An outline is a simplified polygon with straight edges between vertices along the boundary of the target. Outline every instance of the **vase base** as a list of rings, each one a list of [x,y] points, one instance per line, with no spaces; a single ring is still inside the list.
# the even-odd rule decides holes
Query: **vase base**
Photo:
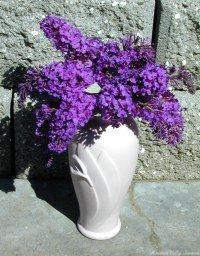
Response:
[[[118,234],[121,228],[121,222],[119,218],[118,221],[117,226],[113,229],[107,232],[100,232],[102,233],[94,232],[90,231],[86,229],[78,222],[77,225],[78,230],[85,236],[91,239],[100,240],[104,240],[109,239],[113,237]]]

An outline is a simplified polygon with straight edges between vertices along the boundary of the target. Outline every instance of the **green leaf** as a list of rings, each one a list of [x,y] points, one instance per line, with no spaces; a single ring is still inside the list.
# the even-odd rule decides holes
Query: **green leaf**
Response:
[[[85,93],[86,92],[90,94],[98,94],[101,90],[101,88],[96,82],[94,83],[85,89]]]

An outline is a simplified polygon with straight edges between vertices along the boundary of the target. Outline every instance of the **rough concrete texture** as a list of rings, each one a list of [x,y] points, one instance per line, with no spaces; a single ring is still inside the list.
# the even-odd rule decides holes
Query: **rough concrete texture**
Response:
[[[87,0],[77,1],[46,1],[11,0],[7,1],[0,1],[0,25],[3,29],[1,34],[0,57],[0,81],[2,78],[4,86],[15,86],[15,79],[13,79],[13,72],[17,80],[23,67],[39,65],[61,58],[60,54],[54,50],[39,28],[39,22],[46,14],[54,14],[64,17],[80,28],[83,32],[89,36],[98,36],[106,40],[107,39],[117,38],[127,34],[138,33],[147,37],[151,38],[153,22],[154,8],[154,1],[134,0],[136,1],[110,1],[91,1]],[[34,128],[33,109],[28,107],[24,111],[17,108],[17,97],[15,94],[15,102],[14,106],[15,116],[15,130],[16,168],[17,176],[21,178],[31,177],[38,178],[58,178],[65,177],[67,172],[67,155],[57,157],[57,163],[49,170],[45,170],[44,165],[48,158],[45,154],[43,148],[34,146],[37,142],[34,136]]]
[[[104,1],[92,0],[75,0],[71,1],[61,0],[57,1],[43,0],[32,1],[28,0],[6,0],[0,2],[0,25],[1,29],[0,42],[0,77],[12,67],[22,65],[26,66],[43,64],[58,58],[59,54],[53,51],[48,40],[43,35],[39,28],[39,22],[45,15],[50,14],[58,15],[64,17],[80,28],[83,32],[89,36],[98,36],[105,39],[122,37],[122,35],[129,34],[138,33],[151,38],[153,22],[154,8],[154,1],[136,0],[126,0],[122,1],[108,0]]]
[[[171,0],[167,1],[163,0],[157,0],[158,15],[157,20],[158,31],[157,38],[158,36],[157,53],[157,60],[163,63],[167,62],[171,62],[176,63],[180,65],[185,65],[196,77],[197,81],[197,85],[200,89],[200,60],[199,62],[200,56],[200,0],[190,1],[192,0]]]
[[[10,126],[10,109],[11,105],[12,91],[7,89],[1,88],[0,86],[0,177],[7,177],[10,175],[11,171],[11,142],[10,131],[11,133]]]
[[[71,183],[61,182],[44,182],[20,180],[0,180],[0,189],[1,205],[0,218],[1,222],[0,231],[2,235],[0,245],[0,255],[4,255],[9,256],[14,255],[27,256],[25,255],[36,256],[40,255],[47,256],[51,255],[68,256],[87,256],[91,255],[102,256],[108,256],[113,255],[117,256],[152,255],[200,255],[200,246],[199,241],[200,237],[199,224],[200,226],[199,214],[200,206],[199,202],[200,192],[200,186],[199,182],[182,183],[178,182],[144,183],[137,183],[131,187],[125,199],[121,212],[122,229],[116,237],[106,241],[97,241],[86,238],[77,231],[75,224],[79,215],[77,203]]]
[[[176,91],[175,94],[179,100],[182,106],[185,123],[184,138],[182,143],[175,148],[170,147],[163,142],[156,141],[154,136],[150,132],[146,125],[138,122],[140,129],[140,152],[138,165],[137,170],[135,177],[136,179],[153,180],[185,180],[200,179],[200,153],[199,149],[200,141],[200,106],[199,102],[200,96],[200,91],[197,91],[195,95],[188,94],[182,91]]]

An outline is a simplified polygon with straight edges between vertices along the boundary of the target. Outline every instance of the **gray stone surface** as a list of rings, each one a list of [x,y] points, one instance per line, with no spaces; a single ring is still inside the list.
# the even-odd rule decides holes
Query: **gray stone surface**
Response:
[[[36,256],[40,255],[47,256],[51,255],[58,256],[77,256],[81,255],[86,256],[92,255],[101,256],[109,256],[113,255],[117,256],[152,255],[200,255],[200,247],[199,243],[200,237],[199,225],[200,225],[199,215],[200,205],[199,201],[200,193],[200,186],[199,182],[182,183],[183,182],[139,183],[133,184],[126,197],[121,212],[122,229],[116,237],[106,241],[97,241],[86,238],[79,233],[76,228],[75,223],[78,217],[78,206],[71,183],[54,181],[48,182],[20,180],[0,180],[0,192],[1,204],[0,219],[1,223],[0,228],[1,235],[0,250],[0,255],[10,256],[14,255],[27,256],[25,255]]]
[[[163,0],[158,1],[158,7],[161,11],[160,16],[160,21],[158,35],[157,56],[157,60],[163,63],[167,62],[172,62],[185,65],[196,75],[198,88],[200,86],[199,82],[200,80],[200,61],[199,63],[200,55],[200,0],[190,1],[192,0],[171,0],[167,1]],[[158,19],[159,22],[159,16]]]
[[[133,33],[139,33],[147,37],[151,37],[153,23],[154,5],[154,1],[135,0],[133,1],[117,1],[113,0],[99,1],[88,1],[84,0],[80,1],[68,1],[64,0],[58,1],[35,1],[23,0],[19,2],[18,0],[11,0],[7,1],[0,1],[0,25],[2,29],[0,36],[0,81],[4,80],[8,86],[15,85],[15,79],[11,79],[12,73],[18,66],[18,70],[15,73],[16,78],[20,76],[19,70],[25,67],[44,64],[61,57],[59,53],[52,49],[48,40],[39,29],[39,22],[46,14],[54,14],[64,17],[80,28],[83,32],[89,36],[98,36],[104,39],[117,38],[123,35]],[[24,110],[17,109],[17,97],[15,94],[15,102],[14,106],[15,116],[15,128],[16,168],[17,176],[21,178],[31,177],[34,178],[64,178],[67,174],[67,155],[57,157],[57,162],[49,171],[43,167],[48,156],[44,156],[44,150],[40,147],[36,147],[37,142],[34,136],[34,120],[32,115],[33,111],[32,107],[28,107]],[[10,76],[5,75],[10,72]]]
[[[185,121],[184,136],[183,142],[175,148],[168,146],[163,142],[156,141],[153,135],[149,131],[146,125],[139,123],[140,139],[140,151],[139,160],[135,177],[135,179],[152,180],[187,180],[200,179],[200,153],[199,149],[200,141],[200,106],[199,102],[200,96],[200,91],[197,91],[195,95],[188,94],[182,91],[176,91],[175,94],[179,100],[181,104],[183,109],[183,113]]]
[[[26,66],[43,64],[58,58],[59,54],[53,51],[48,40],[43,35],[39,28],[39,22],[45,15],[50,14],[58,15],[64,17],[80,28],[83,32],[89,36],[98,36],[105,39],[122,37],[120,36],[127,34],[139,33],[145,36],[151,37],[152,31],[154,8],[154,1],[134,0],[126,0],[122,1],[108,0],[103,1],[95,0],[61,0],[57,1],[43,0],[32,1],[26,0],[4,0],[0,2],[0,25],[1,29],[0,40],[0,80],[4,73],[12,67],[22,65]]]
[[[11,105],[12,91],[7,89],[1,88],[0,86],[0,177],[7,177],[10,175],[11,171],[11,145],[10,120],[10,111]]]
[[[151,228],[151,234],[149,238],[154,246],[154,251],[150,255],[200,255],[200,247],[199,243],[200,237],[200,232],[199,228],[200,222],[199,216],[200,204],[199,195],[200,197],[200,186],[199,182],[190,182],[186,183],[180,182],[163,182],[157,183],[154,182],[150,183],[137,183],[130,194],[133,208],[139,215],[144,217],[144,218]]]

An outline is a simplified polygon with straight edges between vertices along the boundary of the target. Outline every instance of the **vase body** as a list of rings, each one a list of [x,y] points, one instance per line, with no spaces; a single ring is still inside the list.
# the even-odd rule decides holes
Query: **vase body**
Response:
[[[80,216],[76,226],[82,234],[90,238],[100,240],[108,239],[114,236],[119,232],[121,225],[119,217],[121,205],[124,197],[127,192],[133,177],[137,161],[139,148],[139,144],[135,122],[130,125],[122,125],[117,128],[107,125],[99,119],[94,120],[77,135],[69,147],[69,161],[72,180],[79,205],[80,212]]]

